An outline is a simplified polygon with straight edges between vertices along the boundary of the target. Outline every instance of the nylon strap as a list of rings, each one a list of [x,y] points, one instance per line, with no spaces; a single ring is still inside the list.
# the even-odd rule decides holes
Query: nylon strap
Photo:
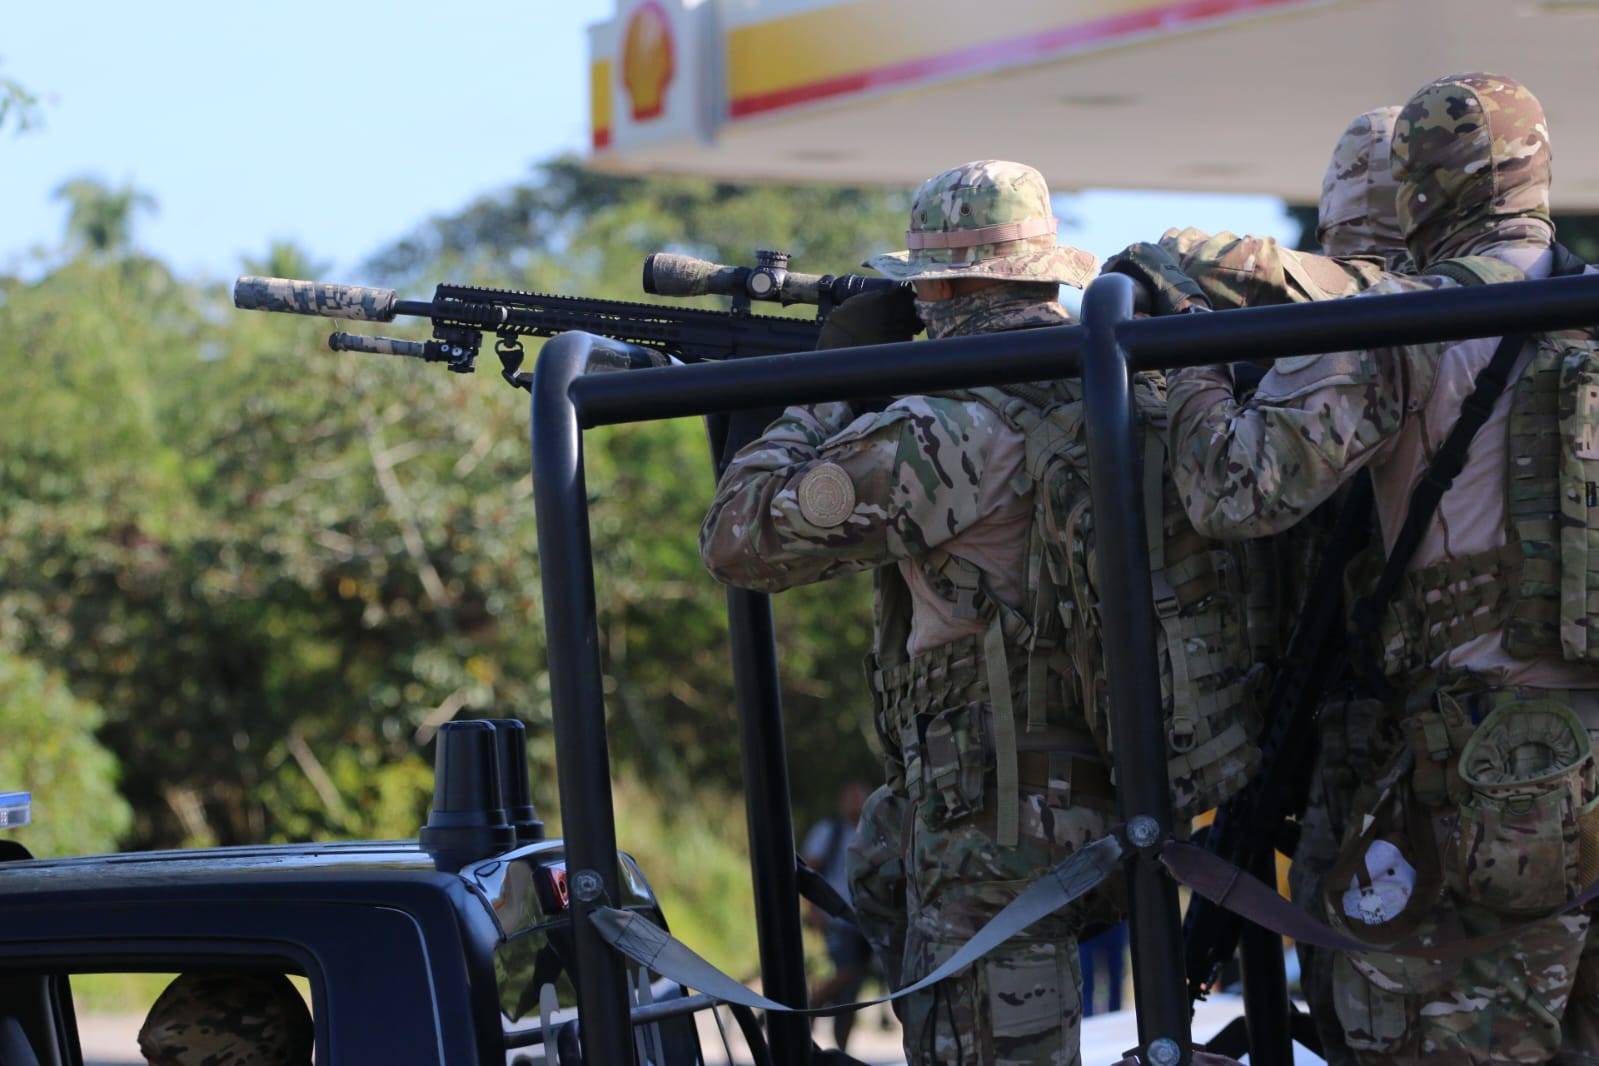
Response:
[[[908,250],[962,248],[1001,243],[1056,233],[1057,224],[1054,217],[1039,217],[977,228],[946,231],[906,231]]]
[[[1475,377],[1471,394],[1464,400],[1459,416],[1409,500],[1406,517],[1374,590],[1355,605],[1355,618],[1359,627],[1375,632],[1381,616],[1393,596],[1442,499],[1465,464],[1470,444],[1492,413],[1493,407],[1508,385],[1516,360],[1530,339],[1527,335],[1508,335],[1502,338],[1490,361]],[[1587,264],[1557,243],[1551,247],[1554,258],[1552,277],[1583,273]],[[1444,260],[1428,270],[1467,286],[1482,284],[1483,280],[1459,264]]]
[[[665,978],[726,1003],[779,1013],[824,1016],[853,1011],[920,992],[975,963],[1040,920],[1070,904],[1103,882],[1118,866],[1123,850],[1113,834],[1083,846],[1061,863],[1044,873],[994,916],[939,967],[909,986],[873,1000],[803,1009],[780,1004],[750,990],[639,913],[601,906],[590,911],[589,920],[602,939],[628,958]]]
[[[1375,945],[1337,931],[1282,896],[1249,873],[1198,846],[1175,840],[1164,843],[1159,859],[1177,881],[1227,911],[1279,935],[1291,937],[1296,941],[1335,951],[1385,954],[1444,962],[1469,958],[1496,949],[1550,920],[1578,911],[1599,898],[1599,882],[1593,883],[1561,907],[1542,917],[1480,936],[1443,941],[1430,937],[1410,937],[1391,945]]]
[[[1376,632],[1381,616],[1395,593],[1443,498],[1464,466],[1471,443],[1491,415],[1495,404],[1509,383],[1509,376],[1519,355],[1528,342],[1527,335],[1509,335],[1502,338],[1488,364],[1475,377],[1472,391],[1463,403],[1460,414],[1409,499],[1405,519],[1374,589],[1355,605],[1356,626],[1368,632]]]
[[[996,762],[996,841],[1002,847],[1015,847],[1019,840],[1019,808],[1020,804],[1017,743],[1005,638],[1001,612],[996,611],[985,634],[984,658],[987,674]]]

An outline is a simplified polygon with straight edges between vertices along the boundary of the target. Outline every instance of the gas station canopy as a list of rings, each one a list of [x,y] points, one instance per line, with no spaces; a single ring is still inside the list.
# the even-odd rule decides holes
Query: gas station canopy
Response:
[[[694,174],[733,180],[804,180],[911,185],[957,162],[986,157],[1014,158],[1040,167],[1057,191],[1101,187],[1267,194],[1313,203],[1332,144],[1349,119],[1370,108],[1403,101],[1427,80],[1451,72],[1489,70],[1517,76],[1540,96],[1549,119],[1555,153],[1555,201],[1560,209],[1599,209],[1599,143],[1588,113],[1599,64],[1599,0],[990,0],[617,0],[616,17],[589,29],[592,165],[613,172]]]

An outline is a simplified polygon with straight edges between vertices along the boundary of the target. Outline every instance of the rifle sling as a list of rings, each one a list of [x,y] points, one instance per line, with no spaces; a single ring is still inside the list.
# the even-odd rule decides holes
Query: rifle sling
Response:
[[[1196,845],[1170,840],[1163,845],[1159,859],[1176,880],[1194,892],[1243,919],[1299,942],[1334,951],[1388,954],[1442,962],[1461,960],[1499,948],[1548,921],[1580,910],[1599,898],[1599,881],[1594,882],[1561,907],[1543,916],[1484,935],[1453,940],[1407,938],[1391,945],[1375,945],[1336,931],[1255,877]]]
[[[1374,633],[1436,513],[1439,503],[1463,468],[1473,439],[1492,414],[1493,408],[1509,384],[1511,371],[1529,339],[1525,334],[1503,336],[1488,364],[1479,371],[1458,417],[1422,477],[1411,493],[1404,521],[1373,590],[1355,605],[1356,626],[1369,633]]]
[[[1463,468],[1473,439],[1491,415],[1494,406],[1509,384],[1516,359],[1530,339],[1526,334],[1503,336],[1488,364],[1475,377],[1471,394],[1463,402],[1461,412],[1423,477],[1412,492],[1403,524],[1374,589],[1354,607],[1357,626],[1374,633],[1384,611],[1397,589],[1443,497]],[[1589,265],[1558,242],[1550,246],[1553,257],[1551,277],[1581,275]],[[1442,269],[1437,272],[1466,284],[1478,283],[1470,276]]]

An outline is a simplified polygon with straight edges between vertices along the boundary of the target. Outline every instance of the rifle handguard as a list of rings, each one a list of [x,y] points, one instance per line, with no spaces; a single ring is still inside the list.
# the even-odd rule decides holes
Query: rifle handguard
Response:
[[[237,279],[234,290],[234,304],[240,309],[301,314],[324,317],[383,322],[393,321],[397,299],[396,290],[288,279],[245,276]]]

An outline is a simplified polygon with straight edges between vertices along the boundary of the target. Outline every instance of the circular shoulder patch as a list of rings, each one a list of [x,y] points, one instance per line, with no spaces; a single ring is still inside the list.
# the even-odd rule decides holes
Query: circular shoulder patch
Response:
[[[805,474],[797,486],[799,508],[806,521],[820,528],[830,528],[843,524],[853,511],[856,500],[855,488],[849,475],[840,465],[825,461]]]

